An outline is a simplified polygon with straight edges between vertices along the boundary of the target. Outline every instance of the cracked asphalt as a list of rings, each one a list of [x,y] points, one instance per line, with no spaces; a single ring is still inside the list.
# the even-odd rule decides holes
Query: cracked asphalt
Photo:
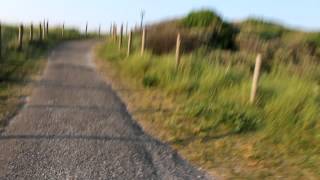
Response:
[[[126,107],[100,75],[95,68],[92,57],[92,48],[98,43],[92,40],[67,42],[55,48],[49,58],[47,66],[42,79],[34,84],[34,89],[26,104],[15,117],[11,119],[8,125],[0,136],[0,179],[24,179],[28,180],[59,179],[119,179],[123,180],[146,179],[162,179],[166,180],[177,179],[211,179],[184,160],[167,145],[147,135],[133,119],[127,111]]]

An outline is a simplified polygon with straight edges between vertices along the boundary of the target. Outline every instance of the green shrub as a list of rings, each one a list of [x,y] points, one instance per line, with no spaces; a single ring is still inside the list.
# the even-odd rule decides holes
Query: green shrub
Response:
[[[260,19],[251,18],[241,23],[241,30],[247,32],[245,33],[250,33],[258,35],[258,37],[264,40],[269,40],[277,38],[280,38],[284,33],[289,31],[289,30],[278,24]]]
[[[147,32],[147,48],[151,50],[154,53],[159,55],[160,54],[168,53],[174,51],[176,44],[177,33],[180,33],[182,37],[182,43],[181,47],[183,52],[190,52],[196,49],[201,47],[206,46],[210,48],[231,49],[236,49],[235,43],[235,39],[237,31],[233,26],[228,23],[224,21],[212,11],[206,10],[201,11],[197,11],[190,13],[187,17],[180,19],[168,21],[157,24],[152,25],[148,27]]]
[[[189,28],[198,27],[202,28],[209,27],[210,25],[219,23],[220,24],[222,23],[222,19],[214,12],[210,10],[202,10],[198,11],[194,11],[188,14],[189,15],[182,20],[183,25]]]
[[[187,17],[185,17],[182,21],[183,26],[189,28],[190,31],[189,35],[194,41],[199,42],[200,45],[205,45],[211,47],[225,49],[235,49],[234,39],[236,35],[237,31],[233,26],[228,23],[223,21],[215,12],[208,10],[202,10],[198,11],[191,12]]]

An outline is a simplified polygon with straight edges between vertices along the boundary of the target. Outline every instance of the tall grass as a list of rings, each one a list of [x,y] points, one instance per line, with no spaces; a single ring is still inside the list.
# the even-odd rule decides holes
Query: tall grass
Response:
[[[202,157],[195,160],[197,162],[210,161],[212,166],[217,154],[233,159],[240,151],[229,151],[231,146],[248,142],[254,149],[253,158],[265,161],[265,165],[271,162],[273,168],[280,168],[285,172],[276,174],[299,175],[305,173],[292,172],[294,165],[300,169],[307,167],[318,177],[320,170],[320,70],[320,57],[319,32],[308,33],[295,30],[270,22],[260,20],[250,19],[241,23],[233,24],[231,29],[237,29],[236,37],[231,39],[237,48],[228,50],[218,49],[219,45],[211,47],[204,43],[191,51],[185,51],[182,57],[180,67],[176,70],[175,57],[172,50],[167,53],[153,53],[154,49],[167,47],[167,42],[160,44],[167,38],[165,34],[177,28],[178,20],[161,23],[150,27],[151,33],[147,37],[152,44],[148,52],[142,57],[138,52],[127,58],[124,51],[119,52],[115,44],[107,43],[99,50],[100,56],[109,61],[117,71],[131,83],[139,87],[163,94],[174,99],[176,104],[174,114],[157,122],[164,125],[166,132],[170,132],[170,140],[182,144],[183,148],[193,148],[185,152],[191,153],[193,157]],[[258,52],[263,54],[263,63],[256,104],[249,104],[249,98],[255,59]],[[219,148],[221,145],[214,144],[211,151],[202,148],[208,148],[208,139],[233,134],[236,138],[227,138],[223,143],[227,149]],[[134,42],[134,49],[138,50],[140,43],[137,36]],[[256,177],[265,176],[264,173],[257,175],[251,171],[247,177]],[[200,144],[198,141],[189,146],[191,139],[200,139]],[[214,43],[225,43],[218,40]],[[188,43],[182,42],[182,47]],[[157,33],[159,26],[161,31]],[[192,21],[198,18],[191,18]]]
[[[298,70],[296,66],[278,62],[275,68],[263,72],[259,89],[257,103],[252,105],[248,102],[250,92],[252,71],[254,64],[254,54],[244,54],[240,52],[232,52],[217,50],[206,53],[200,50],[182,57],[182,66],[176,71],[173,54],[158,56],[148,53],[142,57],[137,53],[125,59],[125,52],[118,52],[116,46],[108,44],[103,48],[104,58],[110,60],[120,69],[121,73],[146,88],[152,88],[159,89],[171,96],[176,96],[177,100],[187,117],[182,119],[178,118],[171,119],[167,122],[179,134],[183,134],[187,137],[199,136],[204,139],[218,132],[243,133],[252,132],[261,132],[265,140],[269,140],[284,147],[286,152],[304,152],[308,151],[319,152],[320,113],[319,64],[306,65]]]

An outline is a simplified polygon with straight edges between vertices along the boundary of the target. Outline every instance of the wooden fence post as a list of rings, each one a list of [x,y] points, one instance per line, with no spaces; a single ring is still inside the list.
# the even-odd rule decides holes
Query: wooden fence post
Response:
[[[34,28],[32,23],[31,22],[30,29],[30,35],[29,39],[31,43],[33,40],[34,32]]]
[[[99,25],[98,34],[99,39],[101,36],[101,25]]]
[[[85,36],[87,39],[88,33],[88,21],[86,24],[85,32]]]
[[[123,23],[120,27],[120,31],[119,40],[119,49],[120,51],[122,47],[123,35]]]
[[[129,32],[128,29],[129,31],[128,27],[128,23],[127,21],[126,26],[125,35],[127,36]]]
[[[44,20],[42,30],[42,37],[44,41],[46,38],[46,25]]]
[[[181,51],[180,49],[181,45],[181,37],[180,33],[178,33],[176,43],[176,69],[178,69],[180,65],[181,53],[180,55]]]
[[[250,99],[250,103],[253,104],[255,102],[258,86],[260,76],[260,72],[262,63],[262,58],[261,54],[258,54],[256,60],[256,62],[254,72],[252,86]]]
[[[117,26],[118,25],[114,24],[113,29],[113,38],[114,44],[116,42],[117,38]]]
[[[46,35],[48,38],[49,34],[49,21],[47,21],[46,24]]]
[[[42,29],[42,25],[40,21],[39,28],[39,41],[42,41],[43,39]]]
[[[114,36],[115,32],[115,26],[116,25],[112,24],[112,40],[113,42],[115,38],[115,34]]]
[[[23,42],[24,28],[22,24],[19,26],[18,44],[18,50],[21,51],[23,46]]]
[[[63,22],[62,26],[61,35],[63,39],[64,37],[64,32],[65,26]]]
[[[131,30],[129,33],[128,42],[127,58],[128,57],[129,57],[131,53],[132,43],[132,36],[133,34]]]
[[[2,57],[2,25],[0,21],[0,60]]]
[[[109,35],[112,36],[113,25],[111,24],[109,32]]]
[[[144,53],[145,49],[146,35],[146,30],[144,27],[142,33],[141,48],[141,57]]]

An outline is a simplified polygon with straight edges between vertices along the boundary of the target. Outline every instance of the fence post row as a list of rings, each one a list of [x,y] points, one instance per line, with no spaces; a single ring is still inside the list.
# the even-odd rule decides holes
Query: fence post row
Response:
[[[30,34],[29,41],[32,42],[33,40],[34,32],[34,28],[32,23],[31,22],[30,29]]]
[[[181,51],[180,49],[181,45],[181,35],[182,34],[178,33],[176,43],[176,68],[178,69],[180,65],[181,53],[180,55]]]
[[[146,28],[143,28],[142,35],[141,50],[141,57],[144,53],[145,49],[146,33]]]
[[[19,26],[18,44],[18,49],[19,51],[22,50],[23,42],[24,28],[22,24]]]
[[[131,30],[129,33],[128,42],[128,46],[127,57],[129,57],[131,53],[132,43],[132,34],[133,34]]]
[[[122,47],[123,35],[123,23],[120,27],[120,31],[119,42],[119,49],[120,51]]]
[[[254,72],[252,86],[250,99],[250,103],[253,104],[255,102],[258,86],[260,74],[262,62],[262,58],[261,54],[258,54],[257,59],[256,57],[256,62]]]

